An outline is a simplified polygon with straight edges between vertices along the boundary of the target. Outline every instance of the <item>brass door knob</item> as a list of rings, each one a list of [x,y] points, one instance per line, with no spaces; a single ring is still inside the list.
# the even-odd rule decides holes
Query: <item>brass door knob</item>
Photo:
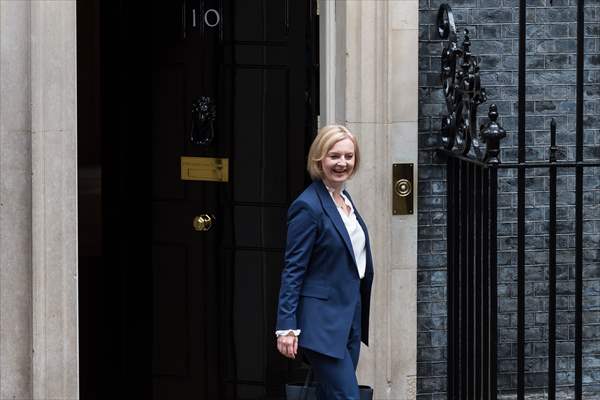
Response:
[[[193,222],[193,226],[196,231],[207,231],[211,229],[214,224],[215,220],[215,217],[207,214],[201,214],[203,215],[195,216]]]

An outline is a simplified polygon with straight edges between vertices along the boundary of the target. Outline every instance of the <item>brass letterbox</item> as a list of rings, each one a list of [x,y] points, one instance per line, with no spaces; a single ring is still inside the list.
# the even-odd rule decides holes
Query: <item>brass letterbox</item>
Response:
[[[228,158],[191,157],[181,156],[181,179],[184,180],[208,181],[219,182],[228,182]]]

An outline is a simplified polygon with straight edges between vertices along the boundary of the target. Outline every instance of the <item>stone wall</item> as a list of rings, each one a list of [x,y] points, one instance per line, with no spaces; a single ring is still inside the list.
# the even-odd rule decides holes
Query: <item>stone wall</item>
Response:
[[[440,117],[445,108],[439,77],[442,42],[438,39],[435,19],[440,1],[421,0],[419,8],[419,141],[418,290],[418,399],[445,399],[446,379],[446,254],[445,230],[446,188],[444,162],[423,149],[431,144],[440,127]],[[527,58],[526,139],[528,160],[548,160],[550,120],[556,119],[558,127],[557,143],[559,160],[575,160],[576,2],[567,0],[536,0],[527,2]],[[474,54],[481,56],[482,82],[488,93],[488,102],[479,109],[484,115],[492,102],[498,105],[503,127],[509,132],[502,144],[503,162],[517,161],[518,13],[518,3],[514,0],[459,0],[451,2],[460,38],[465,27],[469,30]],[[526,181],[526,385],[528,393],[541,392],[547,384],[548,230],[548,170],[528,170]],[[516,386],[517,232],[516,215],[517,195],[516,171],[502,170],[499,178],[498,215],[498,387],[501,394],[514,395]],[[574,382],[574,322],[575,170],[567,169],[559,172],[557,260],[557,384],[561,392],[570,393]],[[584,319],[583,367],[584,392],[591,396],[600,390],[600,218],[600,169],[586,169],[584,180]],[[600,153],[600,3],[587,0],[585,9],[584,140],[584,159],[599,160]]]
[[[76,111],[76,3],[69,0],[36,1],[2,0],[0,4],[0,399],[75,399],[79,397],[77,310],[77,163],[76,139],[77,135]]]

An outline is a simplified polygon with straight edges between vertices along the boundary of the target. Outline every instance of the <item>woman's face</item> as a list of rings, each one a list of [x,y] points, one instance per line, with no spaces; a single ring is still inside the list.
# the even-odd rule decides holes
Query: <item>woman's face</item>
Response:
[[[321,166],[323,171],[324,179],[329,186],[339,187],[343,183],[351,176],[353,171],[355,162],[354,153],[354,143],[348,138],[346,138],[337,142],[330,148],[321,162]]]

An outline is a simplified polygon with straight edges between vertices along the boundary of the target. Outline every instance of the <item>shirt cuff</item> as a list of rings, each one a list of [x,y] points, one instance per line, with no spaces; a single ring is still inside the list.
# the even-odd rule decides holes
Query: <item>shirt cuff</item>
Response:
[[[290,329],[286,330],[277,330],[275,333],[277,337],[281,336],[285,336],[289,334],[291,331],[295,336],[299,336],[301,331],[300,329],[294,329],[296,330]]]

